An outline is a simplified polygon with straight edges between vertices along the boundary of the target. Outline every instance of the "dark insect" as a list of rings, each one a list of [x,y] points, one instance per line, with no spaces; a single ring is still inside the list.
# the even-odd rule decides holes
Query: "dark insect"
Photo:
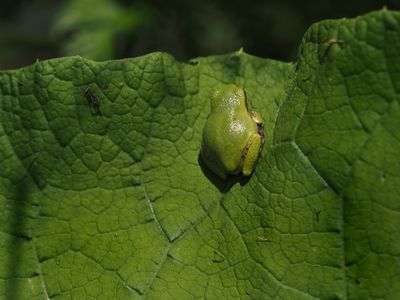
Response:
[[[306,76],[301,80],[304,81],[309,81],[307,80],[311,79],[312,75],[310,74]]]
[[[214,250],[214,254],[212,260],[212,262],[216,263],[220,263],[224,261],[225,259],[223,255],[223,254],[218,251]]]
[[[85,90],[85,96],[91,111],[92,115],[96,115],[101,116],[101,112],[100,109],[101,103],[99,99],[91,93],[89,87]]]
[[[316,221],[319,222],[320,218],[320,216],[321,210],[316,210],[315,214],[316,212]]]

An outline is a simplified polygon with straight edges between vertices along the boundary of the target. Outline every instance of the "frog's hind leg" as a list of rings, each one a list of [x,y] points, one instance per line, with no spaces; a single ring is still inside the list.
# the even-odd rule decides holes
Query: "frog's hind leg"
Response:
[[[250,137],[245,149],[244,150],[242,156],[243,162],[242,160],[243,167],[242,169],[243,175],[247,176],[251,175],[252,172],[258,160],[261,149],[263,143],[262,138],[259,134],[252,134]]]

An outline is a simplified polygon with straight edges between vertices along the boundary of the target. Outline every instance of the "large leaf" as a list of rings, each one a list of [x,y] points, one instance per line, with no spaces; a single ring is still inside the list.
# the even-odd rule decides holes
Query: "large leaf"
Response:
[[[240,51],[234,54],[198,59],[186,64],[177,62],[169,55],[157,53],[138,58],[100,63],[74,57],[44,61],[19,70],[0,73],[0,165],[0,258],[0,296],[11,299],[83,298],[116,299],[143,298],[149,299],[234,298],[331,299],[400,298],[400,112],[399,101],[400,77],[400,14],[383,10],[353,20],[325,21],[312,26],[304,36],[296,65],[252,57]],[[258,166],[249,180],[223,182],[210,173],[199,158],[202,129],[209,111],[209,97],[220,84],[234,82],[245,88],[251,105],[265,117],[266,143]]]

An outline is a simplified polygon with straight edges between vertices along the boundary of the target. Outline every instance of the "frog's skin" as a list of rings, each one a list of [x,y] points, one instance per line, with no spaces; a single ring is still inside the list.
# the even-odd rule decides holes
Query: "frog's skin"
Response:
[[[262,118],[257,112],[248,110],[246,99],[246,95],[243,89],[233,84],[223,86],[217,90],[211,100],[211,111],[204,128],[201,155],[206,164],[215,174],[224,179],[229,175],[234,175],[242,173],[245,177],[251,175],[260,155],[264,142],[264,132],[262,126]]]

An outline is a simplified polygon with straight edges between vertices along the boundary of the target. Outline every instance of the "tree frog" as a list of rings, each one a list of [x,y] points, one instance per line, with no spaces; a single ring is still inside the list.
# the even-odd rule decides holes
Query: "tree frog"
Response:
[[[251,175],[261,153],[264,142],[263,120],[259,113],[249,110],[247,106],[247,98],[244,89],[233,84],[221,86],[211,98],[211,111],[209,115],[204,128],[201,152],[201,156],[206,164],[215,174],[224,179],[229,175],[234,175],[242,173],[245,177]]]

